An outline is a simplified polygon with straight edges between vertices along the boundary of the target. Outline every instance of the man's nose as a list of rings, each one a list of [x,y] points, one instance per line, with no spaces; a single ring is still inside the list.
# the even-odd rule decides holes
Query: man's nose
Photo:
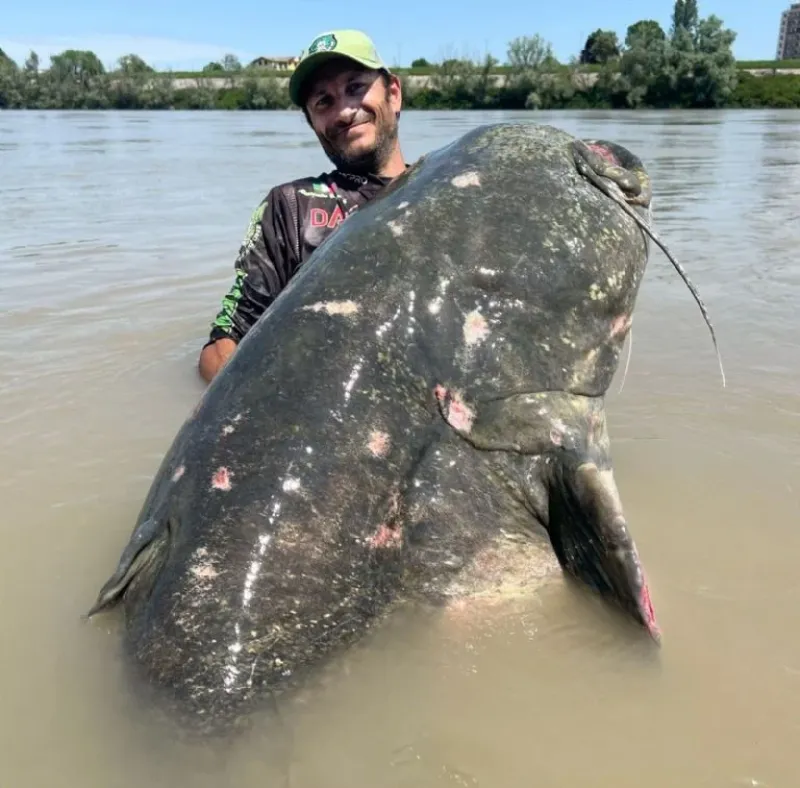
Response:
[[[342,96],[337,99],[336,107],[335,120],[336,124],[340,126],[350,125],[352,122],[358,110],[358,108],[350,97]]]

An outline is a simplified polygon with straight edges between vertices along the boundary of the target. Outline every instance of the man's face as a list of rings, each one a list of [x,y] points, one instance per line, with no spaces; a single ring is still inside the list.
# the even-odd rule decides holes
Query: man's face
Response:
[[[364,69],[345,59],[335,59],[321,67],[312,82],[306,100],[306,109],[310,123],[329,159],[339,168],[350,171],[377,172],[393,152],[397,139],[397,117],[401,104],[401,90],[399,80],[393,75],[387,89],[379,72]]]

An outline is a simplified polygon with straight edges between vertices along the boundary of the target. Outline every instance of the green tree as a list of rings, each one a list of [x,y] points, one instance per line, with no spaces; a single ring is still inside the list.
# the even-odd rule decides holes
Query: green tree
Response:
[[[424,58],[417,58],[411,62],[411,68],[428,68],[432,65]]]
[[[16,69],[17,65],[13,59],[4,52],[2,48],[0,48],[0,68],[6,67],[7,68],[12,68]]]
[[[673,9],[671,35],[674,40],[681,30],[687,31],[694,38],[699,21],[699,13],[697,0],[676,0]]]
[[[223,58],[221,63],[222,69],[228,72],[238,72],[242,70],[242,66],[240,61],[234,54],[226,54]]]
[[[737,34],[725,28],[721,19],[713,15],[696,22],[689,49],[685,44],[687,31],[681,36],[678,44],[673,44],[667,63],[666,72],[669,77],[672,95],[684,106],[705,107],[718,107],[724,105],[735,89],[738,81],[738,72],[732,48]]]
[[[539,71],[546,63],[555,60],[551,44],[543,39],[539,34],[532,36],[523,36],[515,38],[509,43],[507,51],[507,58],[513,74],[520,75],[528,74]]]
[[[215,62],[210,62],[203,67],[202,73],[206,74],[222,72],[225,71],[221,63],[214,61]]]
[[[24,105],[23,81],[20,74],[18,67],[15,61],[9,57],[0,48],[0,108],[16,108]]]
[[[673,13],[673,25],[669,39],[661,37],[654,23],[638,23],[630,28],[626,41],[628,45],[623,55],[620,66],[621,85],[627,94],[627,103],[632,106],[646,105],[653,106],[716,107],[724,105],[735,90],[738,74],[732,48],[736,34],[724,28],[722,20],[712,15],[706,19],[699,20],[696,0],[676,0]]]
[[[78,84],[88,85],[94,79],[105,74],[105,68],[96,54],[90,51],[74,50],[67,50],[52,57],[49,72],[52,77],[58,80],[72,82]]]
[[[150,66],[140,57],[134,54],[128,54],[119,58],[118,63],[118,68],[121,73],[130,76],[154,73],[154,69]]]
[[[651,20],[641,20],[627,27],[625,42],[625,47],[629,49],[636,46],[647,47],[651,45],[657,45],[666,40],[666,34],[657,21]]]
[[[67,50],[51,57],[51,63],[44,84],[42,99],[45,108],[57,107],[72,108],[102,108],[108,105],[105,81],[105,67],[94,52],[81,50]]]
[[[579,56],[579,62],[582,64],[588,64],[605,63],[617,59],[620,55],[620,48],[616,32],[608,30],[597,29],[587,37],[584,47]]]
[[[35,51],[31,51],[25,62],[23,69],[29,74],[34,75],[38,74],[39,70],[39,59],[38,55]]]
[[[666,81],[664,74],[667,57],[668,42],[666,36],[658,23],[651,20],[642,20],[628,27],[625,42],[626,46],[619,63],[619,79],[616,86],[625,96],[625,102],[628,106],[635,107],[645,104],[659,105],[663,97]],[[610,88],[610,80],[606,77],[606,85]]]
[[[520,108],[543,109],[561,105],[570,99],[574,93],[574,84],[572,80],[572,72],[558,68],[559,64],[553,53],[551,43],[537,35],[514,38],[509,44],[507,56],[511,69],[505,91],[504,106],[511,108]]]
[[[41,106],[42,94],[42,88],[39,78],[39,59],[38,54],[32,50],[24,63],[20,74],[21,84],[21,89],[24,99],[24,106],[31,108],[38,108]]]

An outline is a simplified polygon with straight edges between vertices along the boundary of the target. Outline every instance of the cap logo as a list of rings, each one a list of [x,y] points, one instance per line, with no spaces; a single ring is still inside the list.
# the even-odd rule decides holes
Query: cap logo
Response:
[[[309,47],[308,52],[309,55],[319,52],[331,51],[335,49],[337,45],[337,40],[334,34],[325,34],[316,38]]]

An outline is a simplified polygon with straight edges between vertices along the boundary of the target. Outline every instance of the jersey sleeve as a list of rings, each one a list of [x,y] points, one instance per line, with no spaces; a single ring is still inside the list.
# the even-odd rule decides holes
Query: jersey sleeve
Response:
[[[295,266],[289,212],[284,205],[283,195],[277,188],[270,191],[253,213],[243,242],[234,263],[234,281],[222,300],[221,308],[212,322],[208,345],[221,338],[228,338],[239,343],[285,286]]]

